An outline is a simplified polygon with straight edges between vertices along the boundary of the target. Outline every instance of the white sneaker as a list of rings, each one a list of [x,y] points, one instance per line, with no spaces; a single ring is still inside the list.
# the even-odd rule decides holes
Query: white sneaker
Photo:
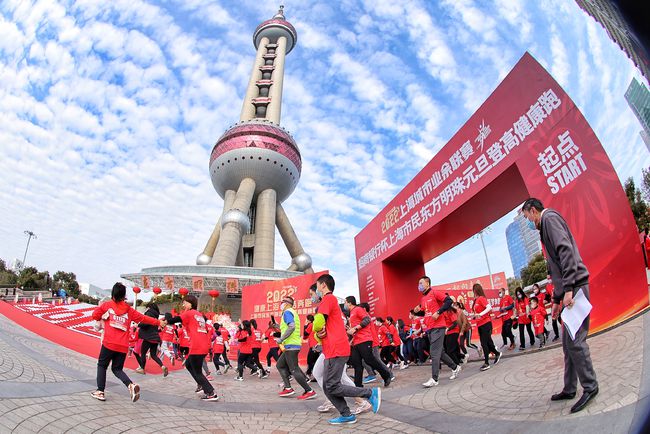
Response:
[[[438,381],[434,380],[435,379],[431,378],[426,382],[421,385],[427,388],[428,388],[439,385]]]
[[[461,370],[461,364],[457,365],[456,369],[452,370],[452,375],[448,378],[451,380],[455,380],[453,379],[457,378],[457,377]]]
[[[317,411],[323,413],[328,412],[336,407],[329,401],[325,401],[324,403],[317,408]]]
[[[357,405],[351,412],[353,415],[358,415],[358,414],[372,410],[372,406],[368,401],[364,400],[361,404]]]
[[[402,361],[400,364],[400,370],[408,369],[409,365]]]

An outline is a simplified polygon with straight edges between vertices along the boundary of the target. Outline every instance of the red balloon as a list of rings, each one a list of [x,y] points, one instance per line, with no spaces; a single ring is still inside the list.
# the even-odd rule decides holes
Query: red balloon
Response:
[[[141,291],[142,290],[138,287],[133,287],[133,289],[132,289],[135,294],[139,294]]]
[[[183,287],[179,289],[179,293],[181,296],[185,296],[189,293],[188,289]]]
[[[162,291],[160,287],[154,287],[153,289],[153,293],[157,295],[161,293]]]
[[[214,298],[218,297],[220,294],[218,290],[217,290],[214,289],[209,291],[209,295]]]

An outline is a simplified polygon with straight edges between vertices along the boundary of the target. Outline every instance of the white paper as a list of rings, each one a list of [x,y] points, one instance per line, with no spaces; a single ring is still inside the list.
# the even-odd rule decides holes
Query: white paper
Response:
[[[592,305],[583,293],[582,289],[580,289],[573,298],[573,306],[564,308],[561,315],[564,327],[566,327],[570,335],[572,340],[575,340],[575,335],[578,330],[592,309]]]

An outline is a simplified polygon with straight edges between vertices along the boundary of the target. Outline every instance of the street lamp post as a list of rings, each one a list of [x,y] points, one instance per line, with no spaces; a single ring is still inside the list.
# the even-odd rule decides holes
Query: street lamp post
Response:
[[[25,251],[24,256],[22,263],[22,267],[24,268],[25,267],[25,263],[26,257],[31,239],[32,238],[37,239],[37,238],[36,234],[31,231],[25,230],[24,233],[28,235],[28,240]]]
[[[490,229],[489,227],[485,229],[480,231],[479,231],[478,235],[481,241],[485,256],[487,266],[491,285],[491,289],[495,289],[490,266],[488,256],[483,237],[483,233],[484,231],[488,231],[488,233]]]

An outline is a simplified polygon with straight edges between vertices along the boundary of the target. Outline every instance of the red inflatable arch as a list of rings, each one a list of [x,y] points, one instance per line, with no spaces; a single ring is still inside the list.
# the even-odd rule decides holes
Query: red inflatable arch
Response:
[[[407,318],[409,309],[418,303],[417,280],[424,272],[424,264],[478,232],[532,196],[541,199],[545,206],[558,210],[568,222],[591,276],[592,332],[612,326],[648,306],[648,285],[636,227],[627,199],[616,173],[600,142],[575,104],[552,77],[530,54],[526,53],[490,96],[458,132],[415,177],[355,238],[357,265],[361,300],[370,302],[375,315]]]

